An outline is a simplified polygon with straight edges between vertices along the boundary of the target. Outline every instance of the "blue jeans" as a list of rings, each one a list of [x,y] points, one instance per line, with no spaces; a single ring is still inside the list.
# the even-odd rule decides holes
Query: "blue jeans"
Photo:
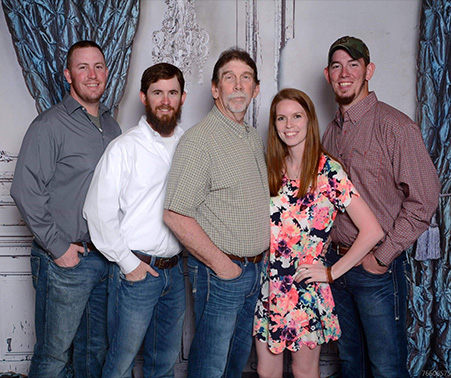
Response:
[[[409,269],[404,252],[394,260],[386,273],[379,275],[369,273],[360,265],[351,269],[344,275],[336,280],[331,286],[342,334],[338,341],[339,353],[342,365],[342,375],[346,378],[408,378],[407,361],[406,323],[407,289],[406,269]],[[330,247],[326,257],[326,264],[331,265],[341,257]]]
[[[260,289],[260,277],[261,263],[253,263],[233,261],[243,269],[241,275],[231,280],[225,280],[218,278],[212,270],[191,255],[187,261],[194,300],[195,322],[195,335],[190,350],[188,364],[188,378],[219,378],[223,377],[232,378],[240,378],[248,358],[252,344],[252,329],[255,307]]]
[[[29,378],[55,378],[65,377],[67,367],[72,359],[76,378],[99,378],[107,349],[107,331],[106,327],[107,315],[106,311],[109,262],[96,250],[79,254],[80,262],[75,267],[63,268],[56,265],[50,255],[33,242],[31,253],[31,264],[34,287],[36,291],[35,318],[36,342],[29,372]]]
[[[186,299],[183,269],[183,261],[182,257],[175,267],[168,269],[153,268],[160,274],[157,278],[148,273],[143,280],[131,282],[126,280],[124,275],[115,263],[111,268],[108,311],[108,332],[110,343],[102,376],[104,378],[132,377],[132,370],[135,358],[144,340],[144,362],[143,369],[144,377],[151,378],[174,377],[174,366],[181,348],[182,333]]]

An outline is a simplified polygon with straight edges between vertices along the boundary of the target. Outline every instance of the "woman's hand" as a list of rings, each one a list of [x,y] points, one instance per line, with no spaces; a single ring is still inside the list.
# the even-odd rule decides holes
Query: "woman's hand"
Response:
[[[328,282],[328,279],[326,269],[327,269],[321,262],[316,264],[303,264],[298,267],[296,272],[294,278],[296,282],[300,282],[304,279],[307,284],[314,282]]]

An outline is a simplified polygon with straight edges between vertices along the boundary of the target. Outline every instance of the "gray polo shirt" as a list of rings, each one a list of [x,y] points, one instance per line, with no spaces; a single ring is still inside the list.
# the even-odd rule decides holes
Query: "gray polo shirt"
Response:
[[[101,104],[99,110],[101,130],[96,127],[89,118],[85,109],[67,93],[63,101],[39,115],[31,124],[23,140],[11,189],[11,193],[22,216],[39,245],[47,251],[55,258],[61,257],[67,250],[71,242],[90,241],[87,225],[82,216],[82,210],[86,194],[96,165],[109,142],[121,133],[120,127],[109,113],[107,108]]]
[[[210,113],[199,123],[187,131],[181,139],[176,150],[169,176],[164,208],[195,219],[217,247],[226,253],[243,257],[255,256],[268,249],[270,236],[269,207],[269,193],[263,143],[257,130],[246,124],[242,125],[234,122],[225,116],[214,106]]]

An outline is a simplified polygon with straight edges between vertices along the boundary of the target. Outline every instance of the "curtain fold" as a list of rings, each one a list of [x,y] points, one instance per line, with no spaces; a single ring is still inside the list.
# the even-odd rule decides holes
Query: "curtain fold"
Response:
[[[451,41],[451,0],[422,0],[417,82],[418,114],[418,122],[421,127],[425,143],[439,174],[442,186],[442,191],[437,212],[437,222],[440,228],[441,244],[441,258],[434,260],[418,261],[411,259],[412,267],[412,290],[409,302],[408,332],[409,352],[409,370],[413,378],[425,376],[449,376],[451,372],[451,332],[450,328],[451,310],[451,283],[450,260],[451,238],[451,173],[450,169],[451,153]]]
[[[139,0],[1,0],[5,17],[27,88],[36,102],[36,107],[39,113],[61,101],[69,87],[63,76],[67,52],[71,45],[79,40],[92,39],[101,46],[104,52],[109,70],[109,78],[102,102],[115,111],[124,91],[132,45],[138,22],[139,10]]]

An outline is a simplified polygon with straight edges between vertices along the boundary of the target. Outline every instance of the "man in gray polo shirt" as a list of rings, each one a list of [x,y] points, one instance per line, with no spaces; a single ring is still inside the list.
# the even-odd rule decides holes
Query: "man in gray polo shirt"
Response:
[[[72,359],[76,378],[100,377],[108,345],[106,323],[107,288],[109,263],[92,245],[86,221],[82,218],[82,209],[95,167],[107,145],[120,134],[120,127],[100,100],[105,90],[108,72],[103,52],[97,44],[91,41],[79,41],[69,48],[64,76],[70,85],[70,91],[61,102],[39,115],[31,124],[24,138],[16,167],[11,193],[22,216],[34,238],[31,250],[31,264],[34,286],[36,290],[35,318],[36,342],[29,372],[29,378],[65,377],[68,363]]]
[[[165,204],[164,220],[190,253],[188,264],[194,299],[195,323],[195,336],[190,350],[188,366],[188,378],[240,377],[247,360],[252,343],[252,321],[259,288],[260,266],[263,252],[269,248],[269,193],[263,143],[256,129],[244,122],[244,117],[251,100],[259,94],[259,83],[256,65],[247,52],[234,48],[222,53],[214,68],[212,80],[212,95],[216,103],[210,113],[200,122],[186,132],[179,142],[170,171]]]

